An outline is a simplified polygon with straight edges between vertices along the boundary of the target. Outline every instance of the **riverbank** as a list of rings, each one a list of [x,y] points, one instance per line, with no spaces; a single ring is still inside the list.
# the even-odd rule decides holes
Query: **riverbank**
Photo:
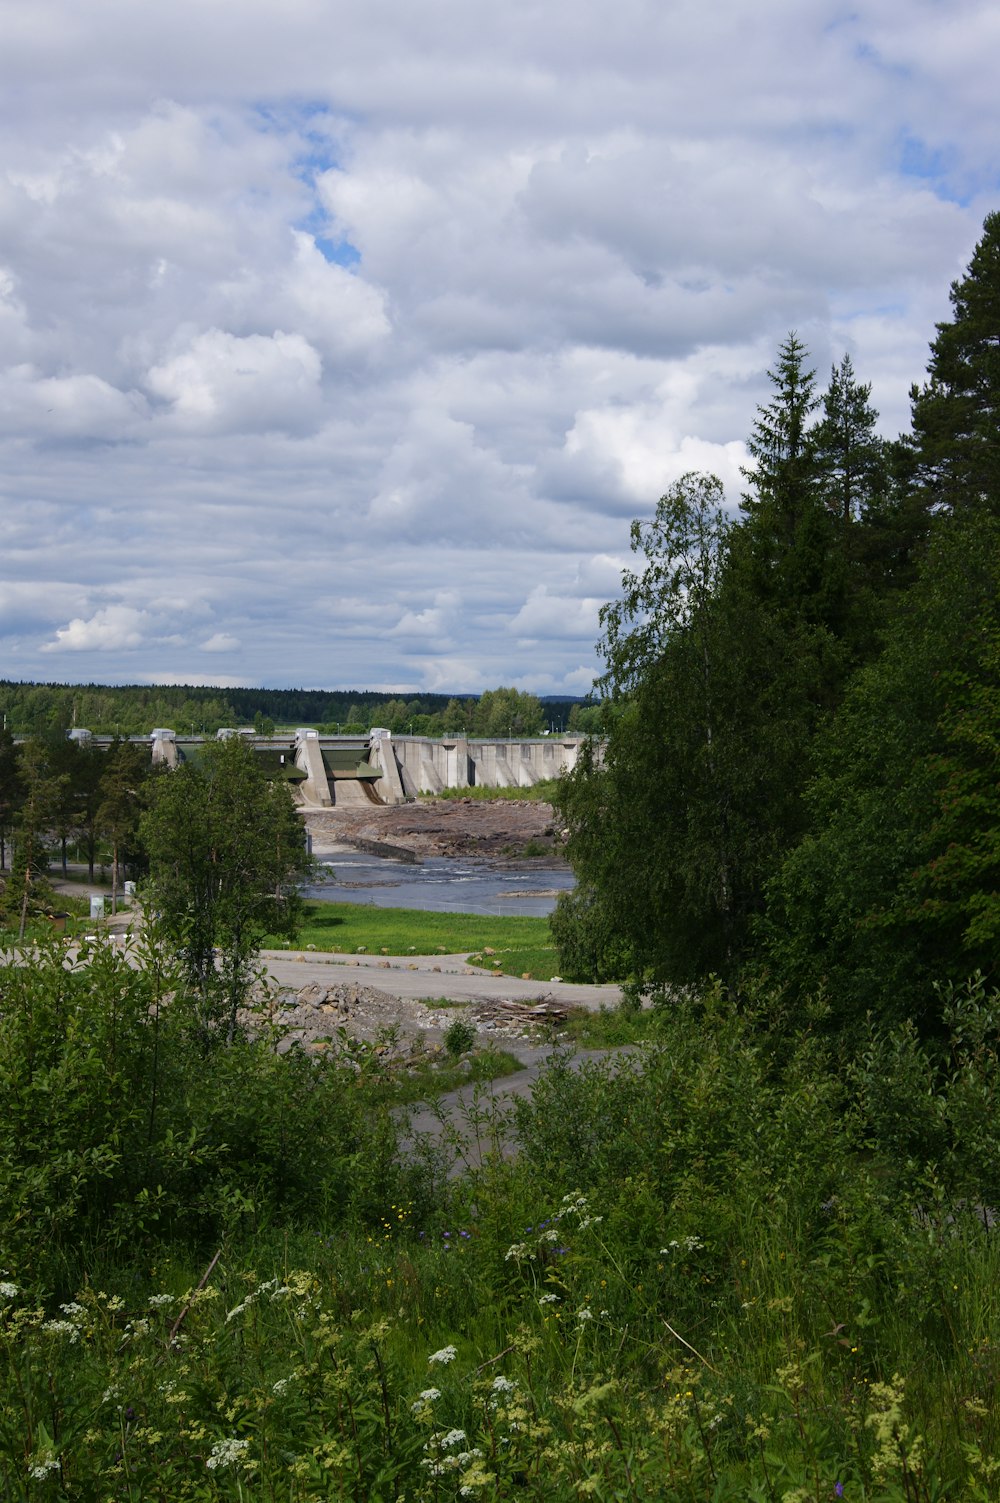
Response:
[[[469,797],[443,800],[427,799],[396,806],[366,805],[303,812],[303,818],[316,855],[332,855],[341,846],[370,851],[376,846],[390,846],[397,852],[409,852],[419,859],[430,857],[475,857],[527,866],[566,865],[562,832],[551,804],[521,800],[475,800]]]

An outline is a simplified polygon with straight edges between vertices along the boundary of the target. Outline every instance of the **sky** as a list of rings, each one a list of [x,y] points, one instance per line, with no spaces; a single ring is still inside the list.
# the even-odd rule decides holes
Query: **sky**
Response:
[[[586,694],[598,668],[599,606],[617,593],[633,517],[649,517],[665,488],[690,469],[718,473],[736,507],[746,443],[779,344],[793,328],[808,347],[820,384],[848,352],[891,437],[907,427],[909,386],[924,375],[929,343],[990,210],[1000,207],[1000,8],[988,0],[505,0],[86,0],[0,0],[0,678],[476,692],[505,683],[541,694]]]

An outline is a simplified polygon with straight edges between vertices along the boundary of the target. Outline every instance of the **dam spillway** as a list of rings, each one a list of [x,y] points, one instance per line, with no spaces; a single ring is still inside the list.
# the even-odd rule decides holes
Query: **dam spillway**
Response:
[[[587,737],[574,735],[521,738],[494,738],[395,736],[381,727],[359,735],[324,735],[309,727],[290,732],[264,735],[245,729],[218,732],[217,737],[239,735],[255,750],[269,776],[287,780],[300,807],[317,809],[371,802],[393,805],[422,794],[439,794],[445,789],[530,787],[573,770]],[[199,760],[208,737],[180,735],[160,727],[148,736],[129,739],[149,742],[153,763],[174,767]],[[111,744],[111,738],[92,737],[94,744]]]

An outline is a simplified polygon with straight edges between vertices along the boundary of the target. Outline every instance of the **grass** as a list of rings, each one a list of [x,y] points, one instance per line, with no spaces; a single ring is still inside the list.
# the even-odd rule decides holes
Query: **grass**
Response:
[[[472,963],[518,976],[529,970],[534,979],[545,980],[557,973],[557,958],[547,918],[524,916],[490,916],[378,907],[364,904],[315,902],[307,903],[295,948],[344,953],[429,956],[470,952]],[[284,942],[272,936],[265,939],[265,947],[284,946]]]
[[[424,1102],[471,1084],[485,1084],[517,1073],[524,1068],[522,1062],[508,1051],[490,1047],[469,1053],[466,1068],[442,1054],[414,1063],[407,1072],[393,1072],[383,1085],[388,1104],[401,1105]]]
[[[467,799],[479,801],[511,801],[552,802],[558,783],[556,779],[542,780],[531,787],[491,787],[478,785],[462,788],[446,788],[433,798],[422,794],[420,801]]]
[[[73,935],[92,931],[96,922],[89,918],[89,900],[58,891],[53,898],[54,913],[52,917],[42,914],[31,914],[26,925],[24,939],[33,941],[44,940],[58,933]],[[0,944],[6,945],[13,939],[17,940],[20,920],[16,906],[12,911],[0,915]]]
[[[794,1034],[775,1025],[770,995],[733,1002],[715,988],[652,1016],[596,1016],[597,1029],[657,1027],[662,1046],[573,1069],[560,1051],[513,1112],[519,1151],[449,1180],[429,1149],[396,1155],[396,1117],[368,1107],[362,1070],[258,1047],[218,1048],[209,1060],[158,1019],[161,1077],[147,1079],[151,992],[140,973],[99,954],[84,972],[0,975],[6,986],[0,1123],[0,1497],[225,1503],[457,1502],[620,1503],[993,1503],[1000,1474],[1000,1242],[971,1207],[997,1203],[1000,1163],[994,1102],[1000,999],[977,982],[955,1007],[953,1039],[914,1053],[908,1031],[873,1032],[858,1054],[820,1039],[808,1019]],[[36,1269],[55,1227],[81,1258],[76,1283],[45,1288]],[[455,1129],[489,1149],[493,1107],[485,1094]],[[152,1154],[143,1096],[154,1088],[164,1120]],[[189,1202],[191,1215],[170,1228],[157,1217]],[[95,1193],[65,1205],[57,1197],[81,1182]]]
[[[596,1012],[583,1009],[573,1009],[565,1022],[559,1025],[558,1030],[561,1038],[568,1036],[567,1041],[582,1049],[598,1049],[657,1042],[666,1036],[667,1013],[662,1009],[627,1010],[623,1008],[602,1008]]]

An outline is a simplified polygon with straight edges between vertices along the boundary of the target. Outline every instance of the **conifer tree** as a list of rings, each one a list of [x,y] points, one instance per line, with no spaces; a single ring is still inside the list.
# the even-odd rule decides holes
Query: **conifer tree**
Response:
[[[977,507],[1000,511],[1000,211],[988,215],[966,275],[951,285],[952,320],[939,324],[931,349],[928,382],[911,389],[913,431],[909,446],[914,457],[914,483],[932,510],[956,510]]]
[[[885,493],[888,483],[886,443],[876,432],[878,414],[870,404],[871,384],[861,384],[856,378],[851,357],[845,353],[839,366],[832,367],[830,384],[822,399],[822,417],[810,434],[810,441],[825,505],[837,519],[845,538],[850,527],[878,505]]]

